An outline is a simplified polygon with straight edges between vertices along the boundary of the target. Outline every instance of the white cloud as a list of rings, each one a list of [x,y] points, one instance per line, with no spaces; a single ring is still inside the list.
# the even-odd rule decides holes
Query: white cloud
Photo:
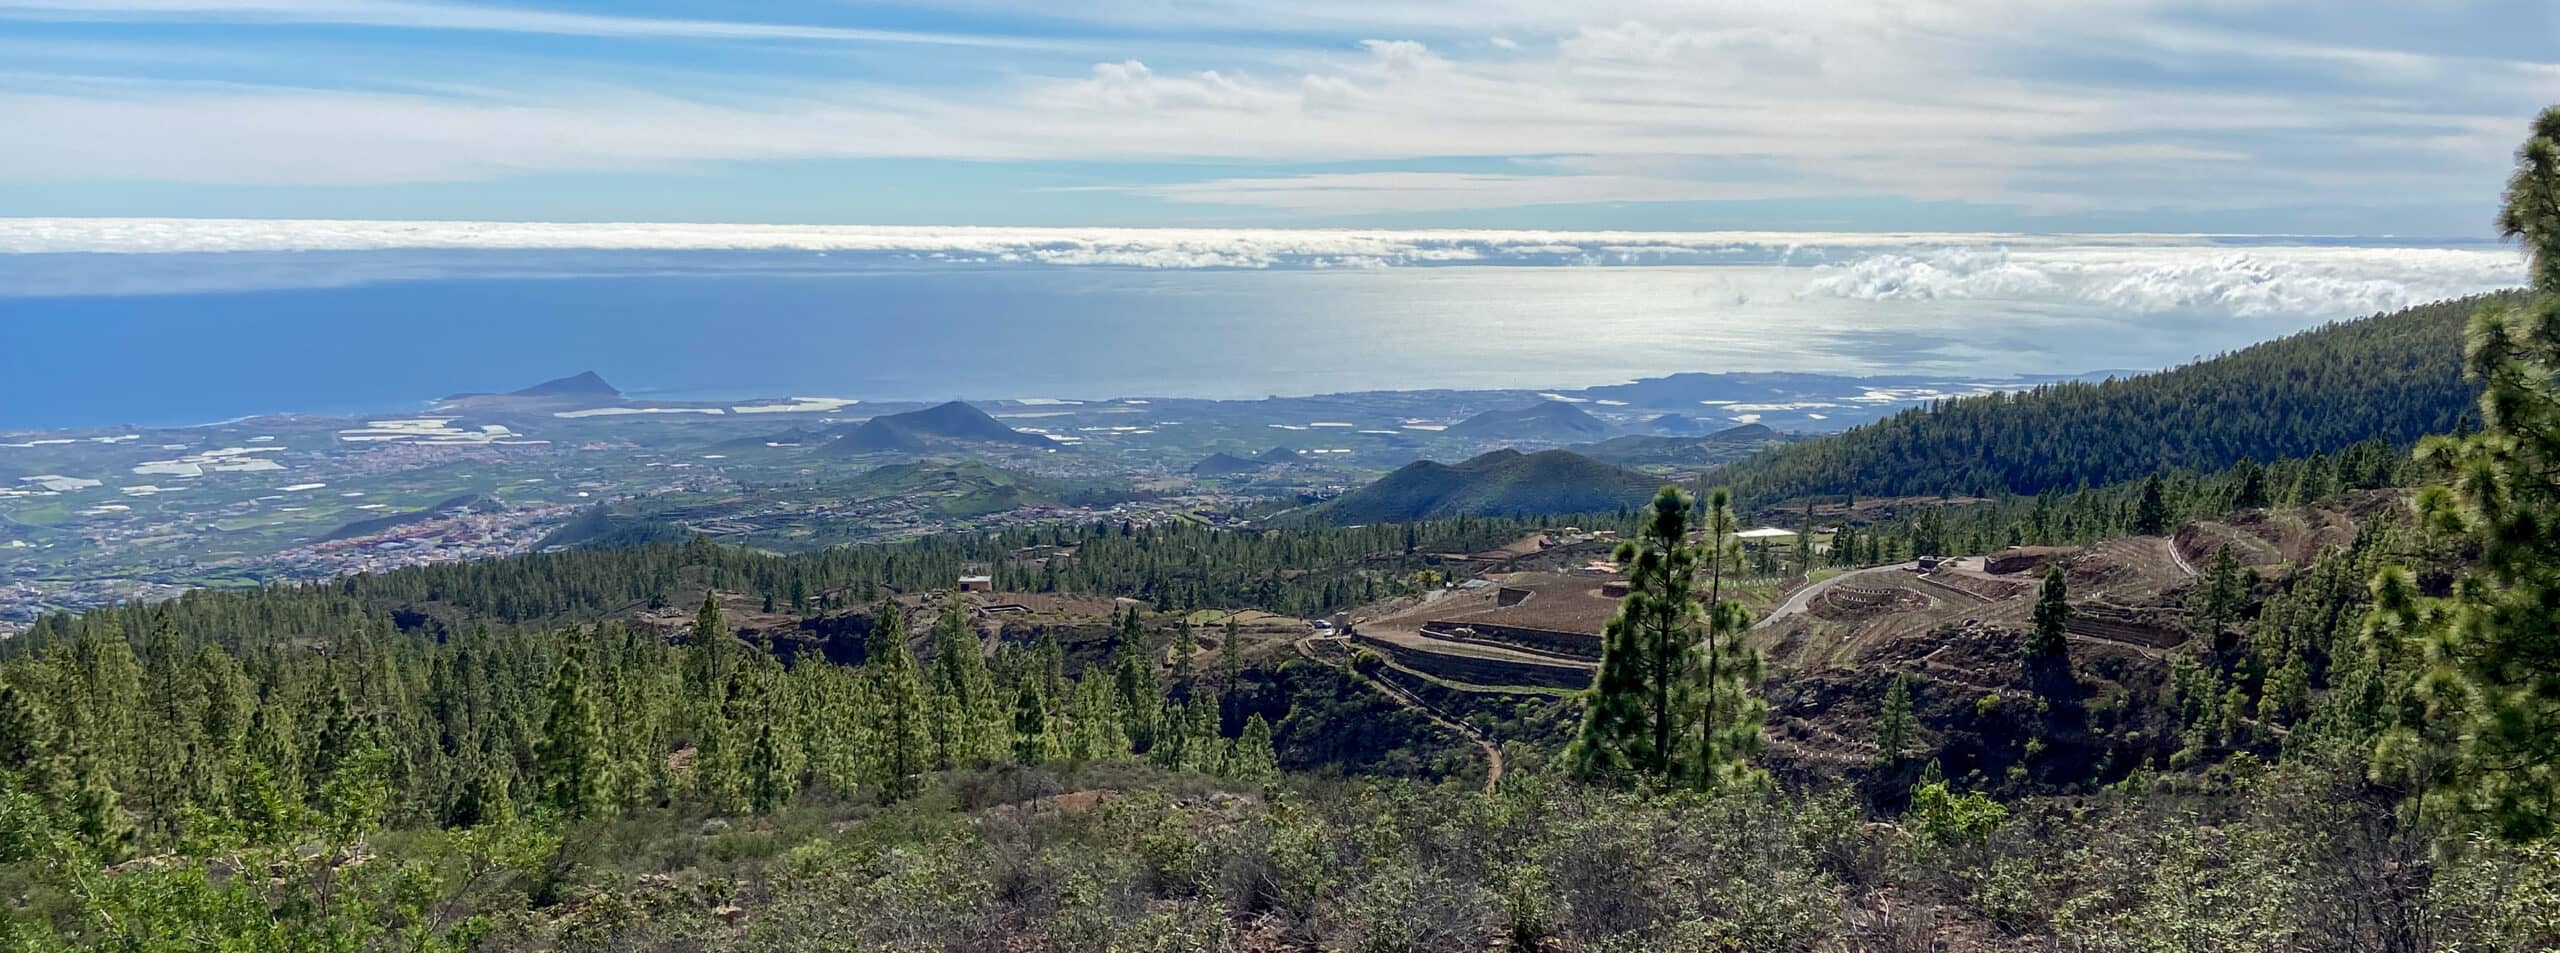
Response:
[[[1894,250],[1995,245],[2136,248],[2205,241],[2183,236],[2046,236],[1921,233],[1582,231],[1471,229],[1265,229],[880,226],[124,218],[0,218],[0,254],[363,251],[398,249],[597,250],[784,250],[939,253],[1007,257],[1053,256],[1077,265],[1087,256],[1169,253],[1244,264],[1326,258],[1384,259],[1405,262],[1555,254],[1801,254],[1807,249]]]
[[[2137,248],[1954,246],[1925,252],[1873,254],[1834,268],[1806,284],[1805,295],[1870,300],[2002,299],[2011,300],[2065,299],[2136,313],[2197,312],[2243,317],[2365,314],[2521,284],[2519,257],[2507,249],[2387,248],[2307,245],[2234,248],[2223,244]]]
[[[1050,43],[1008,37],[732,21],[611,16],[427,0],[0,0],[0,18],[82,22],[169,20],[238,23],[291,23],[619,38],[674,38],[724,40],[783,40],[914,43],[991,47],[1054,46]]]
[[[1778,276],[1775,297],[1885,301],[2064,302],[2122,312],[2337,318],[2516,285],[2524,277],[2518,254],[2503,246],[2177,235],[1325,229],[1029,228],[582,223],[0,218],[0,285],[20,294],[100,293],[174,269],[182,287],[198,272],[232,276],[249,288],[315,281],[328,269],[343,269],[347,281],[397,280],[490,269],[491,259],[451,257],[480,250],[553,254],[506,256],[505,267],[573,273],[612,266],[610,260],[561,256],[579,252],[688,251],[825,252],[845,257],[836,267],[860,268],[866,260],[1084,267],[1296,269],[1505,265],[1712,265]],[[213,267],[169,254],[238,253],[241,260]],[[341,253],[336,259],[295,259],[281,272],[269,262],[278,253]],[[62,254],[136,256],[83,261],[13,256]]]

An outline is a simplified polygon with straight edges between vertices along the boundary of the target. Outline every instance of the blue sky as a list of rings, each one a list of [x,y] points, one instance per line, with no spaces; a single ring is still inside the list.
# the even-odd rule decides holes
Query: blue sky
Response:
[[[2507,157],[2533,110],[2560,100],[2560,5],[2547,0],[2352,2],[2089,0],[1495,0],[1461,5],[1390,0],[1055,0],[493,3],[440,0],[0,0],[0,216],[161,216],[881,224],[2294,232],[2482,236]]]

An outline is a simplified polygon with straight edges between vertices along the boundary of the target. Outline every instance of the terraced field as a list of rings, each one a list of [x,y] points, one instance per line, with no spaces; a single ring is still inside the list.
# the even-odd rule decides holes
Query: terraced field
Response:
[[[1445,680],[1481,686],[1509,686],[1532,690],[1578,690],[1588,686],[1599,654],[1598,633],[1619,599],[1603,590],[1607,581],[1601,577],[1555,573],[1513,573],[1491,578],[1471,589],[1437,591],[1417,600],[1382,606],[1355,618],[1353,638],[1402,667]]]

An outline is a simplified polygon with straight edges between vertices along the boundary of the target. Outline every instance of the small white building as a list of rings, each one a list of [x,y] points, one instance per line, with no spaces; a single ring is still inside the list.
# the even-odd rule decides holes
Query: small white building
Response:
[[[986,592],[992,589],[992,577],[988,575],[963,575],[958,578],[958,589],[962,592]]]

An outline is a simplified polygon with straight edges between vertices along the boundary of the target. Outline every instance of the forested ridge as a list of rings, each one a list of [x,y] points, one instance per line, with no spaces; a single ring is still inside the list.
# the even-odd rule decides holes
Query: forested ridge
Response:
[[[2015,546],[2083,545],[2119,536],[2162,534],[2189,520],[2221,518],[2242,510],[2339,504],[2341,495],[2408,486],[2421,473],[2404,449],[2377,438],[2354,444],[2337,453],[2263,463],[2247,459],[2218,471],[2166,470],[2120,483],[2069,490],[1944,501],[1905,501],[1845,525],[1845,535],[1834,540],[1832,558],[1841,565],[1879,564],[1918,555],[1977,555]],[[1789,518],[1782,510],[1766,514],[1783,522]]]
[[[1437,552],[1473,552],[1504,544],[1545,524],[1538,519],[1470,517],[1362,527],[1303,526],[1284,530],[1219,530],[1180,522],[1144,527],[1118,523],[1021,528],[980,536],[934,536],[906,542],[842,547],[784,556],[696,541],[560,551],[490,562],[441,564],[344,578],[324,585],[365,605],[383,608],[448,608],[491,621],[510,623],[589,619],[638,606],[669,606],[683,568],[700,565],[714,588],[750,594],[796,608],[866,603],[884,587],[909,592],[948,587],[965,571],[989,573],[1001,589],[1133,597],[1161,608],[1254,607],[1292,615],[1315,615],[1380,598]]]
[[[1321,521],[1339,524],[1398,522],[1459,517],[1512,517],[1616,511],[1640,501],[1653,482],[1641,474],[1561,449],[1527,453],[1503,448],[1452,465],[1425,460],[1406,465],[1365,486],[1290,516],[1293,521]]]
[[[1715,478],[1754,506],[1800,496],[1874,496],[2028,494],[2137,480],[2161,469],[2219,470],[2243,460],[2309,457],[2377,437],[2404,447],[2427,435],[2451,432],[2470,413],[2479,387],[2464,380],[2460,359],[2463,322],[2484,303],[2519,300],[2511,293],[2446,301],[2329,325],[2162,372],[2096,382],[2064,382],[2023,391],[1946,399],[1828,437],[1772,447],[1721,470]]]

